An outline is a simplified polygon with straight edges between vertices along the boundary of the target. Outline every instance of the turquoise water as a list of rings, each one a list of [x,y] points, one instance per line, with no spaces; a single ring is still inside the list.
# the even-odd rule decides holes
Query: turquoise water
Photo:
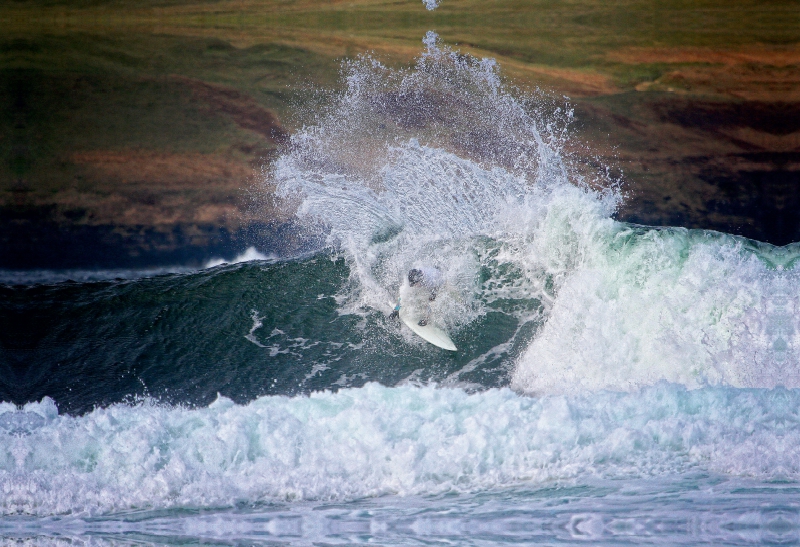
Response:
[[[262,177],[261,195],[291,214],[304,249],[293,256],[250,254],[198,270],[126,272],[1,272],[0,536],[9,543],[64,544],[465,544],[792,544],[798,541],[798,479],[800,475],[800,402],[797,244],[779,248],[716,232],[629,225],[613,219],[623,194],[605,168],[590,168],[570,154],[570,106],[505,86],[493,61],[456,54],[429,34],[416,66],[398,71],[365,56],[344,65],[345,90],[321,107]],[[425,343],[389,315],[409,269],[422,266],[439,268],[444,280],[430,315],[450,333],[459,351],[450,353]]]

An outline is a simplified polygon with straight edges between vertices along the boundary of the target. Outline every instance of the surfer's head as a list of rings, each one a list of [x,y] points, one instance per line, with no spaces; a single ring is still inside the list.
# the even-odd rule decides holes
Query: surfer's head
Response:
[[[413,287],[423,282],[423,272],[419,269],[414,268],[409,271],[408,276],[409,285]]]

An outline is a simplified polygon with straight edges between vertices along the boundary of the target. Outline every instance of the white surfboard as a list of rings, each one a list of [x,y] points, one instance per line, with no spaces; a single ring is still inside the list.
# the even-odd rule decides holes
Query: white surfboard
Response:
[[[408,305],[403,304],[401,299],[400,304],[399,317],[405,325],[409,327],[412,331],[426,341],[440,348],[451,351],[456,351],[457,349],[447,333],[441,327],[437,326],[433,320],[429,319],[428,323],[424,326],[419,326],[419,321],[425,317],[427,312],[426,308],[422,306]]]

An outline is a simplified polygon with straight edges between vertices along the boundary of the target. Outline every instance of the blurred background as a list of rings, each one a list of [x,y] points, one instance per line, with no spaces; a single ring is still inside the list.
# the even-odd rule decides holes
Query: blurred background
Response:
[[[616,218],[635,223],[714,229],[780,245],[800,240],[800,9],[797,1],[571,0],[446,0],[433,12],[418,0],[321,0],[84,1],[4,0],[0,9],[0,269],[109,268],[201,263],[212,256],[233,256],[252,244],[266,253],[282,245],[286,219],[252,188],[294,130],[312,121],[327,91],[338,88],[341,61],[367,52],[389,65],[410,64],[421,51],[424,34],[433,29],[445,44],[473,56],[496,58],[507,84],[528,92],[537,89],[574,109],[573,152],[589,164],[605,166],[623,180],[626,199]]]

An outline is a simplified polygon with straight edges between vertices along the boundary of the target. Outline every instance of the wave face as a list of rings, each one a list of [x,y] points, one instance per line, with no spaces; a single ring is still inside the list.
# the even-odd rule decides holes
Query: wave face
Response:
[[[569,107],[504,86],[493,60],[479,60],[444,48],[430,32],[414,67],[393,70],[366,56],[344,65],[345,89],[316,111],[313,122],[296,134],[263,181],[296,221],[298,240],[319,244],[304,256],[243,255],[240,262],[137,279],[87,279],[0,286],[2,330],[0,434],[0,513],[9,518],[23,514],[103,531],[108,523],[147,536],[148,525],[171,527],[193,511],[222,512],[247,530],[238,539],[299,537],[322,542],[377,540],[413,520],[413,508],[470,519],[488,502],[500,522],[518,515],[550,514],[603,541],[617,533],[607,511],[636,516],[639,506],[667,516],[707,495],[714,531],[701,540],[750,542],[719,533],[765,522],[762,536],[783,541],[799,528],[782,513],[793,492],[774,486],[800,480],[798,245],[777,248],[718,232],[628,225],[612,217],[621,197],[617,180],[571,155]],[[449,331],[459,351],[447,353],[424,342],[389,315],[411,268],[436,267],[443,276],[430,315]],[[367,501],[387,520],[359,536],[322,533],[311,514],[333,515]],[[735,512],[750,503],[771,508],[770,517]],[[512,541],[538,541],[548,537],[504,532]],[[283,521],[253,516],[277,509],[289,512]],[[441,536],[462,542],[456,529]],[[554,508],[576,507],[572,517]],[[621,485],[640,485],[629,496]],[[269,519],[271,533],[257,528]]]

